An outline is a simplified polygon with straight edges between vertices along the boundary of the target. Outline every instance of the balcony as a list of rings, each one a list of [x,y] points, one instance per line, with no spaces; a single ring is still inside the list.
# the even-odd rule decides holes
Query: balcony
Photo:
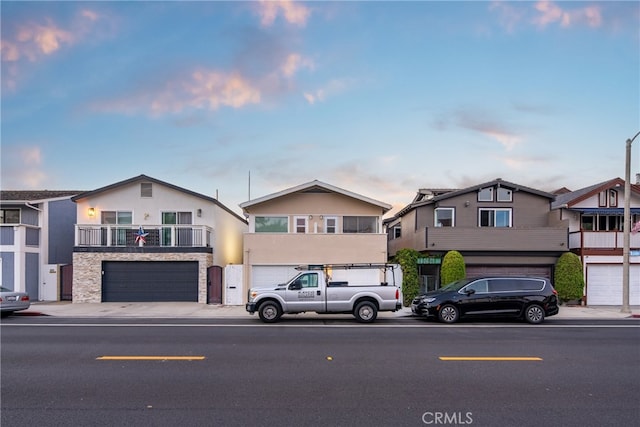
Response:
[[[624,245],[623,240],[625,234],[621,231],[579,231],[569,233],[569,249],[596,250],[622,250]],[[640,248],[640,233],[630,233],[630,248]]]
[[[75,247],[125,247],[138,246],[162,248],[179,247],[183,248],[212,247],[212,228],[202,225],[151,225],[145,224],[142,228],[147,235],[144,237],[145,243],[136,240],[140,225],[119,226],[106,224],[93,225],[86,225],[76,224],[75,229]]]
[[[402,238],[389,241],[389,252],[392,256],[398,250],[404,247],[415,249],[422,252],[434,251],[445,252],[452,250],[462,251],[501,252],[560,252],[567,251],[568,245],[568,231],[566,227],[511,227],[507,228],[487,227],[427,227],[410,234],[403,231]]]

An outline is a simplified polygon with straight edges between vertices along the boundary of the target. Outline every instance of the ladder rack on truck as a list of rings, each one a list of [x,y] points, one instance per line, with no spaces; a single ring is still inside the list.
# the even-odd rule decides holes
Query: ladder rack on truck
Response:
[[[348,264],[312,264],[300,265],[294,268],[299,271],[316,270],[339,269],[392,269],[398,264],[384,263],[352,263]]]

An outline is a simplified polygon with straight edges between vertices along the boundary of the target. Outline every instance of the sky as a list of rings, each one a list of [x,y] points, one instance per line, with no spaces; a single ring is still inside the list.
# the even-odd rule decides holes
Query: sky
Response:
[[[193,1],[15,2],[1,1],[1,189],[6,190],[93,190],[143,174],[215,198],[238,214],[240,203],[317,179],[393,206],[389,215],[411,202],[419,188],[465,188],[498,178],[548,192],[564,187],[575,190],[618,177],[624,178],[625,141],[640,131],[640,3],[636,1],[404,1],[232,1]],[[631,148],[632,178],[640,171],[640,136]]]

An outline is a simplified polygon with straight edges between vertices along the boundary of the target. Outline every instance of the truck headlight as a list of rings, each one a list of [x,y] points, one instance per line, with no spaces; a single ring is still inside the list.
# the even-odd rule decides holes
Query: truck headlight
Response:
[[[256,291],[250,291],[249,295],[250,299],[255,299],[258,294],[258,292]]]

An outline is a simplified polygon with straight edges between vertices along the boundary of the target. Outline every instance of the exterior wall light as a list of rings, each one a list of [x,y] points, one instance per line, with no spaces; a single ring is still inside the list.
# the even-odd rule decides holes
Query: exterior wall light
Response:
[[[95,208],[91,207],[88,210],[88,216],[91,218],[95,217]]]

